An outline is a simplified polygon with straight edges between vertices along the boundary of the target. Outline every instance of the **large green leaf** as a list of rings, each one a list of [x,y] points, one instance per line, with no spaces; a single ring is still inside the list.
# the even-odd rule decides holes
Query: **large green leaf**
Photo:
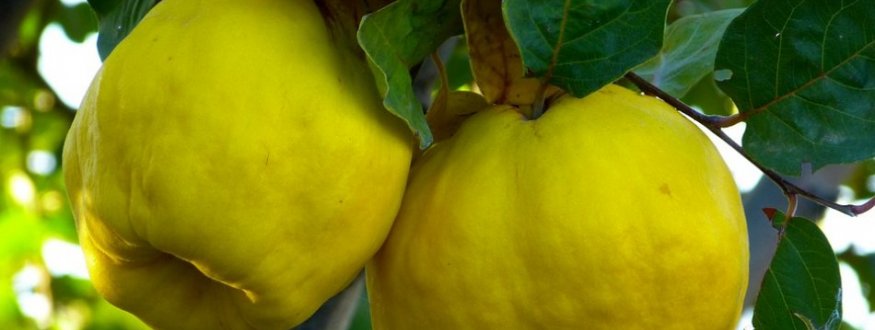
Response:
[[[98,15],[99,24],[98,31],[99,31],[97,45],[99,54],[102,60],[105,60],[118,43],[126,37],[146,14],[159,0],[87,0]]]
[[[812,324],[816,329],[838,329],[841,322],[841,283],[837,259],[825,236],[813,221],[797,217],[786,221],[782,228],[777,249],[770,266],[765,275],[754,310],[753,325],[758,329],[792,329],[805,330]],[[774,223],[783,223],[786,215],[776,211],[770,217]]]
[[[662,45],[666,13],[670,0],[584,0],[580,1],[560,0],[504,0],[503,7],[506,23],[521,52],[525,66],[537,76],[549,76],[551,82],[565,89],[575,96],[582,97],[619,78],[634,67],[644,62],[658,53]]]
[[[637,68],[636,73],[664,91],[677,98],[682,98],[699,82],[713,71],[713,63],[722,34],[730,22],[741,13],[744,9],[727,9],[704,14],[688,16],[675,21],[666,29],[664,45],[658,55]]]
[[[460,0],[443,1],[437,0],[399,0],[363,18],[357,36],[359,42],[371,62],[375,77],[383,95],[385,107],[391,112],[406,121],[411,130],[419,136],[421,149],[427,147],[433,139],[424,115],[422,107],[414,95],[409,69],[424,59],[449,37],[462,33],[462,26],[459,6]]]
[[[724,79],[717,83],[735,102],[741,112],[749,116],[742,144],[752,157],[766,166],[785,174],[798,175],[808,163],[813,170],[831,163],[851,162],[875,156],[875,49],[875,0],[846,1],[824,0],[760,0],[732,22],[725,32],[717,54],[715,69]]]

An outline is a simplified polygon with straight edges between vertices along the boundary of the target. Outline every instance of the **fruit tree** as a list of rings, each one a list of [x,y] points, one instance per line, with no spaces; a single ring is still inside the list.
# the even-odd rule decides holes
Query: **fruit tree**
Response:
[[[875,311],[875,292],[847,292],[845,273],[858,273],[861,287],[875,286],[875,252],[864,251],[865,240],[839,247],[823,214],[840,214],[845,223],[875,207],[875,1],[778,0],[448,0],[89,0],[75,5],[53,1],[14,0],[0,10],[0,176],[6,188],[0,203],[0,255],[10,262],[0,266],[0,328],[103,327],[175,329],[731,329],[836,329],[866,324],[843,319],[843,296],[858,295]],[[94,31],[101,65],[78,104],[64,105],[39,70],[39,32],[58,21],[69,37],[82,39]],[[87,278],[56,274],[46,244],[73,244],[87,268]],[[739,188],[739,165],[755,169],[762,178],[755,186]],[[45,300],[43,317],[29,310],[37,298]],[[60,165],[46,170],[48,159]]]

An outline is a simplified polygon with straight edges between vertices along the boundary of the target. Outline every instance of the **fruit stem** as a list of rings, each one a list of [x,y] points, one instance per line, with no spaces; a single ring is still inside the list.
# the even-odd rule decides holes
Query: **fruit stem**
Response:
[[[756,167],[779,187],[787,198],[793,209],[788,209],[788,215],[791,215],[790,211],[795,209],[796,196],[801,196],[813,202],[851,216],[856,216],[872,209],[875,205],[875,197],[860,205],[850,204],[840,204],[828,199],[823,198],[796,185],[786,179],[779,174],[767,168],[749,156],[741,146],[724,133],[722,129],[726,123],[726,118],[735,118],[733,117],[714,116],[702,114],[684,103],[653,85],[633,72],[625,74],[626,79],[635,85],[645,94],[657,97],[687,116],[705,127],[732,148],[749,162]]]
[[[546,80],[542,80],[539,85],[538,89],[536,92],[534,102],[532,106],[531,119],[533,120],[539,118],[544,113],[545,107],[545,95],[549,82]]]

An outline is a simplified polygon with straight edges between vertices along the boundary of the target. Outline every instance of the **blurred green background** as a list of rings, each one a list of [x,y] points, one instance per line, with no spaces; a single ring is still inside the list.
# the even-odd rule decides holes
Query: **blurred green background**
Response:
[[[85,87],[100,63],[95,46],[97,19],[88,4],[81,0],[0,0],[0,187],[0,329],[147,329],[136,318],[114,307],[98,296],[89,282],[84,265],[84,257],[76,244],[75,226],[64,191],[60,160],[63,141]],[[846,320],[861,329],[875,328],[875,318],[871,313],[875,295],[869,287],[875,280],[875,214],[853,219],[814,207],[812,215],[829,218],[821,223],[842,262]],[[764,206],[781,207],[783,197],[770,183],[759,180],[759,173],[749,171],[737,155],[726,159],[740,180],[749,212],[748,220],[765,226],[762,232],[752,231],[752,244],[766,264],[773,244],[774,234],[758,212]],[[800,179],[818,193],[830,194],[846,203],[871,196],[875,190],[875,162],[870,162],[822,171],[822,175]],[[710,113],[722,113],[728,102],[709,80],[704,80],[684,100]],[[751,1],[696,0],[675,2],[668,19],[707,11],[748,5]],[[445,56],[452,86],[457,87],[469,83],[471,78],[463,42],[458,42],[459,47],[450,47]],[[357,329],[369,329],[366,296],[356,292],[359,302],[350,327]],[[418,89],[426,91],[424,103],[433,87],[434,73],[428,74],[428,65],[424,65],[417,78]]]
[[[86,67],[72,67],[68,70],[47,67],[41,56],[42,40],[52,33],[59,34],[74,42],[83,42],[97,30],[96,18],[87,3],[63,3],[59,1],[31,1],[5,0],[0,3],[0,179],[3,189],[0,195],[0,329],[146,329],[140,321],[112,306],[98,296],[88,280],[76,241],[74,222],[66,199],[60,167],[60,155],[64,138],[75,112],[47,82],[46,75],[74,75]]]

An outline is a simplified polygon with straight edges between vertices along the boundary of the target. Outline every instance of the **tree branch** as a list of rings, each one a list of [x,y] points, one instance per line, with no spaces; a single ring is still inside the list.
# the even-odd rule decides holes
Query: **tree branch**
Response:
[[[861,205],[847,204],[840,204],[828,199],[823,198],[796,185],[786,179],[779,174],[765,167],[747,154],[742,147],[722,131],[728,121],[727,118],[738,118],[732,117],[714,116],[703,114],[690,107],[678,99],[668,94],[639,76],[631,71],[625,75],[626,79],[634,84],[644,93],[661,99],[679,111],[702,125],[731,147],[757,168],[777,185],[790,200],[794,200],[797,195],[816,203],[843,213],[850,216],[855,216],[866,212],[875,206],[875,197]]]

